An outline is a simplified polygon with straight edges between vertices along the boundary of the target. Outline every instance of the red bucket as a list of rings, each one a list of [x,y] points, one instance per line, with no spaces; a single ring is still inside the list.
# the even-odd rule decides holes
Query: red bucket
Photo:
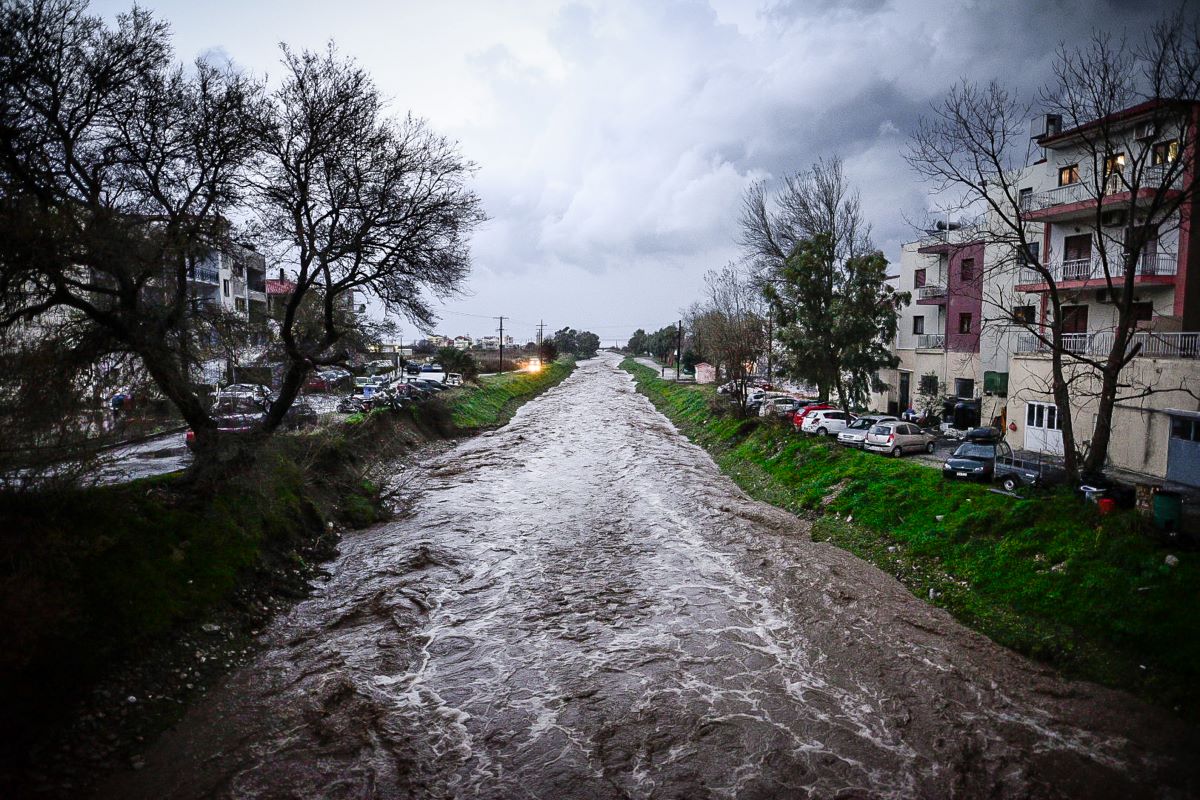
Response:
[[[1098,500],[1098,506],[1100,514],[1111,514],[1117,510],[1117,505],[1115,499],[1104,497]]]

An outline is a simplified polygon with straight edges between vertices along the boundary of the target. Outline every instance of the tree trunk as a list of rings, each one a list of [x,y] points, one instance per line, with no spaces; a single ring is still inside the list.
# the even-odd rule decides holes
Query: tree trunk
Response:
[[[269,408],[264,420],[263,429],[268,433],[273,433],[282,425],[287,411],[290,409],[301,389],[309,371],[307,363],[293,361],[286,370],[279,393]]]
[[[1119,325],[1114,340],[1113,346],[1109,353],[1102,371],[1096,426],[1089,444],[1089,450],[1083,465],[1083,473],[1100,473],[1105,465],[1112,432],[1112,416],[1114,412],[1120,374],[1123,364],[1128,338],[1128,330]]]
[[[1063,375],[1062,345],[1060,332],[1056,330],[1053,334],[1054,344],[1052,348],[1052,392],[1057,410],[1057,417],[1062,435],[1063,445],[1064,468],[1069,484],[1077,483],[1079,474],[1073,427],[1073,415],[1071,411],[1069,387]]]

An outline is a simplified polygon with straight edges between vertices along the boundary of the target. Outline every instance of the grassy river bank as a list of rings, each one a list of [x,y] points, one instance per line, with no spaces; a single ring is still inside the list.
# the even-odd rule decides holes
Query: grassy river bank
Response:
[[[1077,677],[1132,691],[1196,721],[1200,717],[1200,619],[1195,612],[1200,593],[1200,561],[1196,553],[1167,551],[1146,532],[1145,522],[1132,511],[1104,516],[1066,492],[1035,494],[1024,500],[997,494],[980,485],[944,481],[938,469],[843,448],[827,440],[799,435],[787,425],[730,416],[712,387],[662,381],[654,370],[628,359],[621,365],[634,376],[638,389],[690,439],[707,450],[724,472],[750,495],[813,520],[812,536],[850,551],[896,577],[917,596],[950,611],[956,618],[997,642]],[[1175,567],[1165,563],[1168,553],[1179,559]]]

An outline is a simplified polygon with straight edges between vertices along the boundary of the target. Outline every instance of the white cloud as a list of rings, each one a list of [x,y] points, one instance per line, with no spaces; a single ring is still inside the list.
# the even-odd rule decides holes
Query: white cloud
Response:
[[[1000,78],[1032,91],[1045,78],[1057,39],[1078,36],[1079,25],[1139,23],[1172,6],[1167,0],[1138,5],[1077,0],[958,4],[927,0],[763,0],[580,0],[523,0],[519,5],[482,0],[318,3],[314,0],[188,3],[150,0],[150,5],[173,24],[181,57],[210,51],[260,71],[275,71],[277,41],[317,48],[331,37],[370,70],[398,113],[410,109],[461,142],[465,155],[479,164],[477,187],[492,219],[473,240],[476,265],[467,296],[446,306],[452,311],[595,328],[604,337],[630,333],[614,326],[655,327],[668,323],[697,294],[703,272],[736,257],[736,220],[742,192],[750,182],[805,168],[821,156],[841,155],[859,188],[879,244],[893,260],[927,205],[925,193],[899,155],[915,118],[958,77]],[[95,7],[108,14],[129,4],[106,0]],[[447,315],[447,329],[472,318]]]

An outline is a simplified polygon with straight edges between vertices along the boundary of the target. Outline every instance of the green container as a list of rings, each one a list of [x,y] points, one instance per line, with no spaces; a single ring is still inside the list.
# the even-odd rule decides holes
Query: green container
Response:
[[[1182,497],[1178,492],[1160,491],[1153,496],[1153,518],[1155,526],[1162,530],[1175,530],[1179,524],[1182,508]]]

